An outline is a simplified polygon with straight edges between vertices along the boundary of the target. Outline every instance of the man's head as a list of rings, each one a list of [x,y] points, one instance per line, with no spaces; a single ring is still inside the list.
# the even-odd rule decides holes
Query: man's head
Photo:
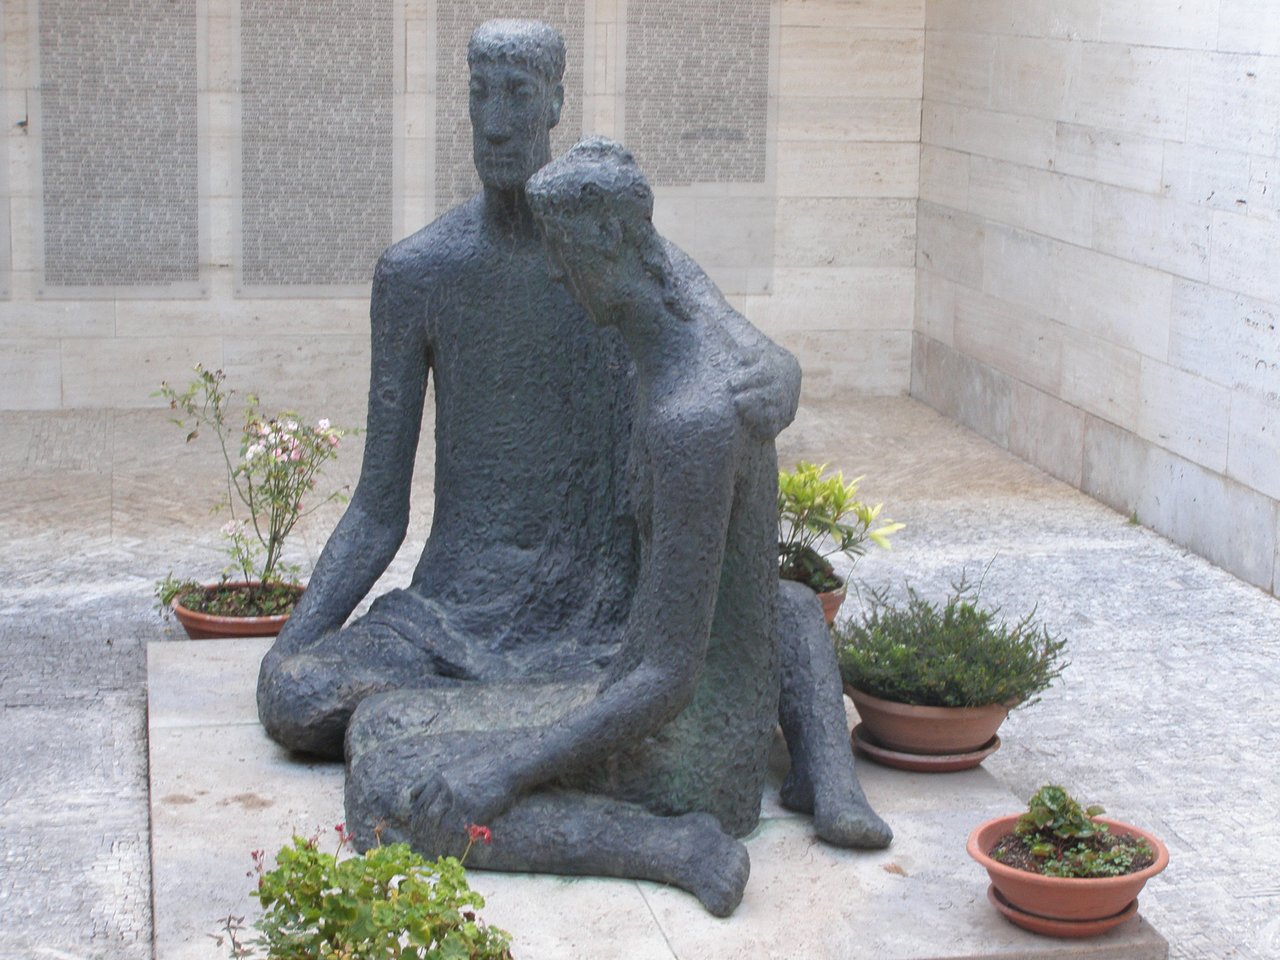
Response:
[[[631,154],[620,145],[606,138],[594,137],[582,141],[538,172],[527,184],[526,191],[533,212],[542,225],[551,260],[576,297],[599,321],[621,300],[647,281],[665,285],[667,259],[652,223],[653,193]]]
[[[470,74],[470,115],[473,127],[473,159],[484,186],[508,191],[519,187],[550,158],[550,130],[558,123],[563,100],[562,80],[566,56],[564,40],[555,29],[537,21],[513,20],[491,20],[474,31],[467,51]]]

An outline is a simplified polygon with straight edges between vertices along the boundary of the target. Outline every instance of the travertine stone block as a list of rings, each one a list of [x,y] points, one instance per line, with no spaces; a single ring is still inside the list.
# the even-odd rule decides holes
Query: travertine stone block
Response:
[[[1141,356],[1135,352],[1088,334],[1075,333],[1065,339],[1062,346],[1062,380],[1061,399],[1090,413],[1130,430],[1136,430],[1140,400]]]
[[[1128,517],[1137,514],[1138,521],[1151,527],[1154,518],[1150,508],[1152,495],[1147,491],[1147,464],[1153,446],[1130,431],[1098,417],[1086,416],[1084,428],[1081,490]]]
[[[923,145],[921,149],[920,167],[920,199],[938,205],[963,210],[969,208],[970,172],[971,158],[969,154],[930,145]]]
[[[1095,184],[1089,180],[987,158],[973,157],[969,169],[969,194],[967,206],[970,211],[989,219],[1082,246],[1092,245]]]
[[[1214,50],[1218,38],[1220,5],[1231,0],[1184,0],[1173,6],[1165,0],[1125,0],[1101,4],[1100,39],[1106,42],[1149,46]]]
[[[236,43],[234,22],[228,11],[215,8],[205,20],[207,72],[206,92],[224,94],[238,92],[240,88],[240,79],[235,69],[234,48]]]
[[[0,410],[51,410],[61,407],[61,374],[59,346],[57,340],[45,339],[18,340],[4,339],[0,341]]]
[[[1246,391],[1272,402],[1280,402],[1280,306],[1274,303],[1247,297],[1204,284],[1176,280],[1173,290],[1169,347],[1169,363],[1235,391]]]
[[[923,336],[916,336],[912,366],[911,395],[1003,446],[1007,446],[1013,393],[1013,381],[1005,375],[939,342]]]
[[[829,26],[783,27],[781,33],[779,92],[781,96],[825,96],[886,98],[899,97],[919,97],[922,84],[924,36],[917,30],[874,30],[844,29]]]
[[[991,107],[1000,111],[1063,120],[1070,119],[1070,94],[1074,88],[1083,48],[1081,44],[1063,40],[1019,37],[1001,37],[996,41],[992,66]]]
[[[1251,156],[1245,152],[1225,149],[1210,145],[1183,143],[1170,141],[1164,144],[1163,192],[1168,198],[1185,203],[1193,203],[1211,208],[1243,212],[1248,209],[1251,198]]]
[[[1280,55],[1280,20],[1275,15],[1275,7],[1270,0],[1220,0],[1218,41],[1217,48],[1223,51]]]
[[[1161,140],[1076,124],[1058,123],[1055,129],[1050,166],[1064,174],[1154,193],[1161,190],[1164,144]]]
[[[65,340],[62,344],[62,407],[69,408],[137,407],[159,403],[150,395],[163,379],[175,383],[186,383],[197,361],[212,369],[222,365],[222,339],[217,336],[200,337],[168,337]]]
[[[919,146],[913,143],[858,142],[852,143],[819,141],[797,145],[780,144],[778,151],[778,192],[781,197],[834,196],[915,198],[918,190]]]
[[[925,102],[922,123],[922,139],[924,143],[983,156],[994,157],[1037,167],[1049,168],[1055,158],[1056,124],[1052,119],[1019,116],[948,104]]]
[[[771,295],[747,297],[744,302],[746,317],[769,336],[786,331],[822,330],[841,331],[855,339],[868,330],[910,330],[912,323],[916,271],[910,267],[827,267],[823,268],[780,268],[774,271]]]
[[[1195,280],[1208,280],[1209,266],[1211,212],[1204,207],[1101,184],[1096,186],[1096,201],[1093,206],[1093,244],[1097,249],[1131,261]]]
[[[108,338],[114,335],[115,303],[107,300],[51,300],[36,302],[23,302],[20,310],[7,305],[0,315],[0,337],[7,339],[60,338]],[[16,279],[31,276],[19,274]]]
[[[1243,391],[1230,395],[1229,455],[1226,470],[1227,475],[1264,495],[1280,501],[1280,396],[1267,398]]]
[[[910,267],[915,263],[916,239],[915,201],[835,197],[783,199],[779,201],[775,245],[776,267],[829,267],[889,266]]]
[[[914,328],[917,333],[948,346],[954,345],[954,333],[958,294],[961,288],[933,271],[920,269],[916,273],[917,279]]]
[[[778,139],[784,141],[866,141],[919,143],[921,100],[904,97],[880,99],[856,97],[783,97],[778,102]]]
[[[782,26],[825,26],[834,25],[869,28],[923,28],[925,24],[925,0],[781,0],[779,16]]]
[[[203,336],[215,331],[226,338],[262,337],[264,330],[284,337],[342,335],[367,338],[369,323],[369,299],[365,298],[336,298],[249,300],[237,300],[216,304],[200,301],[144,301],[122,300],[116,304],[115,333],[120,338],[177,337]]]
[[[1280,271],[1277,267],[1276,251],[1280,249],[1280,222],[1259,219],[1216,211],[1213,215],[1212,234],[1213,257],[1209,279],[1213,285],[1280,304]]]
[[[1141,402],[1136,433],[1161,447],[1218,473],[1226,472],[1227,460],[1230,393],[1223,387],[1164,363],[1143,356],[1141,366],[1140,388]]]
[[[1016,303],[1098,338],[1159,359],[1166,357],[1173,280],[1168,274],[1079,247],[1015,230],[991,227],[986,232],[985,292]]]
[[[1196,58],[1192,74],[1187,111],[1186,138],[1188,142],[1276,157],[1280,155],[1280,58],[1234,54],[1208,54]]]
[[[917,267],[938,273],[951,280],[975,289],[982,289],[984,273],[985,221],[976,216],[922,202],[919,206],[917,242]]]
[[[278,406],[297,402],[297,398],[305,398],[307,413],[313,416],[333,416],[327,412],[339,405],[348,406],[368,392],[369,340],[368,335],[335,335],[321,336],[296,335],[259,338],[244,337],[226,341],[222,365],[232,383],[253,384],[267,406]]]
[[[878,330],[851,337],[846,332],[814,331],[779,335],[775,340],[796,355],[804,372],[802,384],[802,403],[852,393],[877,396],[901,395],[906,392],[911,361],[911,332],[906,330],[893,331]]]
[[[948,31],[982,33],[1010,33],[1012,29],[1009,0],[928,0],[926,7],[926,28],[931,31]]]
[[[696,261],[708,268],[723,266],[746,268],[762,266],[767,270],[773,259],[774,226],[777,202],[773,197],[756,198],[709,196],[692,200],[694,230],[685,249]]]
[[[1068,98],[1068,120],[1143,136],[1179,139],[1187,130],[1187,102],[1193,56],[1189,51],[1088,43],[1081,48],[1079,63]]]
[[[1251,156],[1248,195],[1248,210],[1255,215],[1264,215],[1274,219],[1280,217],[1280,157]]]
[[[990,107],[993,95],[993,64],[998,40],[990,35],[970,33],[935,32],[928,34],[924,60],[924,99],[933,102],[942,102],[980,108]]]
[[[1078,488],[1081,484],[1083,459],[1084,427],[1087,416],[1083,411],[1060,400],[1053,395],[1016,380],[1013,386],[1009,430],[1009,450],[1055,477]]]
[[[954,343],[957,350],[1020,381],[1055,395],[1061,389],[1063,341],[1071,335],[1066,328],[1031,311],[963,287],[956,289]]]
[[[929,0],[926,25],[930,30],[948,29],[1027,36],[1042,36],[1070,39],[1096,40],[1099,35],[1100,13],[1103,0]]]
[[[1124,513],[1135,513],[1139,521],[1259,587],[1268,588],[1273,583],[1276,548],[1277,504],[1273,500],[1114,426],[1092,419],[1086,425],[1083,478],[1083,490]]]

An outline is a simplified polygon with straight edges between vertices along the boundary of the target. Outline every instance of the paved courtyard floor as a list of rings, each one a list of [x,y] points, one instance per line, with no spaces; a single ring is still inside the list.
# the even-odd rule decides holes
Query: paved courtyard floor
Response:
[[[1142,895],[1142,913],[1169,941],[1173,958],[1280,958],[1280,892],[1272,852],[1280,847],[1280,642],[1280,601],[1247,585],[1052,479],[909,399],[870,399],[807,407],[779,444],[783,464],[806,457],[867,476],[863,491],[906,525],[892,551],[870,554],[856,567],[855,582],[898,590],[905,580],[935,596],[963,569],[985,574],[984,595],[1013,615],[1036,605],[1044,620],[1069,637],[1072,666],[1039,705],[1015,712],[1001,731],[1004,747],[983,765],[998,780],[1023,797],[1051,779],[1164,837],[1172,864]],[[146,647],[178,636],[154,610],[153,585],[165,573],[213,577],[222,565],[216,528],[223,522],[205,512],[220,490],[219,461],[206,438],[187,448],[162,411],[0,414],[0,844],[0,960],[150,958],[152,933],[147,780]],[[430,522],[431,443],[422,444],[414,522],[404,548],[380,588],[405,581]],[[313,559],[337,516],[336,507],[312,517],[295,542],[296,560]],[[355,479],[360,441],[354,440],[333,475]]]

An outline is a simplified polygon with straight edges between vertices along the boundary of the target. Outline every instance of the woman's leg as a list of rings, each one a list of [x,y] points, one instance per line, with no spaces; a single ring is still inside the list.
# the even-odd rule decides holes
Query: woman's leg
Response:
[[[847,847],[882,848],[891,843],[892,831],[870,806],[857,779],[834,648],[815,594],[802,584],[782,580],[780,587],[778,622],[782,671],[781,724],[791,756],[791,768],[781,790],[782,803],[789,808],[813,815],[817,835],[831,844]]]

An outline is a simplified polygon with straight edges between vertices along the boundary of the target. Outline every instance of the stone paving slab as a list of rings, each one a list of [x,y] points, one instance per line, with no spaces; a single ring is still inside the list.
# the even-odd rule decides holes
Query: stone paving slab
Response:
[[[514,935],[513,953],[524,960],[638,960],[717,960],[721,958],[848,958],[872,960],[971,958],[1154,960],[1167,956],[1165,941],[1141,916],[1096,941],[1053,941],[1021,931],[1000,918],[985,900],[986,876],[963,852],[970,826],[1018,807],[1018,801],[985,770],[933,776],[892,771],[863,761],[860,774],[871,800],[898,832],[889,851],[866,853],[837,850],[814,841],[806,819],[783,810],[774,798],[787,762],[779,737],[770,792],[763,803],[763,824],[748,840],[753,872],[742,906],[727,920],[712,919],[687,893],[644,882],[471,872],[472,883],[489,901],[483,916]],[[265,639],[150,644],[148,663],[156,960],[209,960],[222,955],[210,935],[227,913],[252,916],[248,851],[278,849],[292,833],[332,835],[332,825],[342,820],[342,765],[301,762],[268,740],[254,716],[253,686]]]

